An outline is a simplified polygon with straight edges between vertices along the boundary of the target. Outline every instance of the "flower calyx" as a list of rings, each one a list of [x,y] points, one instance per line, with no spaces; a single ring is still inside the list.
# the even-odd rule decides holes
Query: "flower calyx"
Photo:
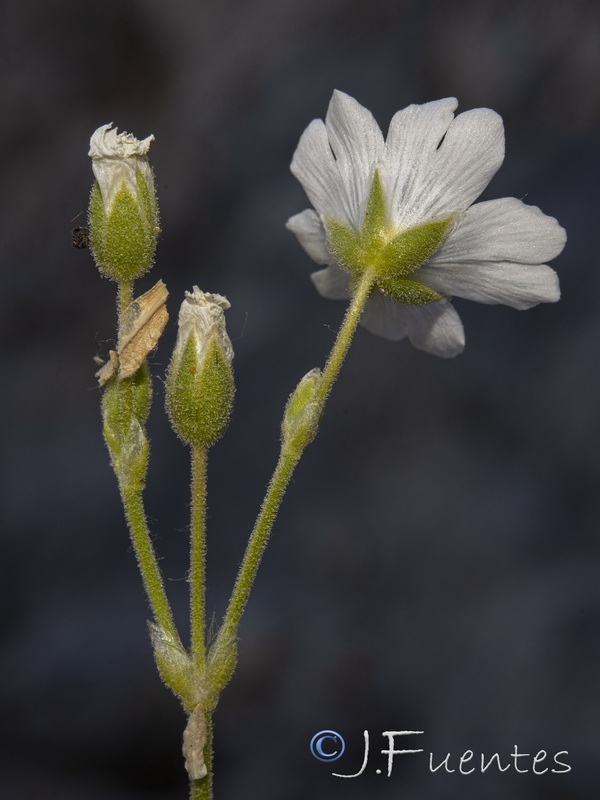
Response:
[[[152,267],[158,231],[158,211],[153,174],[147,158],[150,145],[154,138],[152,135],[141,141],[127,133],[118,133],[111,123],[99,127],[91,137],[89,155],[92,159],[92,166],[96,180],[92,188],[88,218],[91,248],[95,260],[101,272],[107,277],[117,281],[129,281],[138,278]]]
[[[439,248],[452,228],[454,219],[452,215],[399,231],[393,229],[387,222],[384,199],[379,172],[376,168],[374,175],[360,231],[355,230],[334,219],[325,219],[325,226],[328,248],[337,263],[351,274],[350,289],[354,288],[365,271],[370,271],[374,279],[374,286],[384,294],[397,302],[418,305],[442,301],[444,297],[426,286],[410,278]]]
[[[166,407],[174,430],[185,443],[195,447],[210,447],[222,436],[227,426],[233,405],[234,385],[232,366],[233,349],[226,330],[224,312],[230,305],[225,297],[200,291],[195,285],[192,292],[187,292],[179,314],[179,330],[176,344],[168,371],[166,383]]]
[[[284,447],[302,450],[315,438],[322,411],[322,400],[319,395],[322,383],[322,372],[316,368],[310,371],[302,378],[289,398],[286,406],[282,423],[282,440]]]

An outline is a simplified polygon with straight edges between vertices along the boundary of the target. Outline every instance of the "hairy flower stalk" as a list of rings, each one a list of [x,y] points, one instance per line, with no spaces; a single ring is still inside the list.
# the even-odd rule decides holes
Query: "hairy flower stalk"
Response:
[[[168,318],[165,305],[167,289],[161,281],[148,292],[132,301],[132,281],[151,267],[155,247],[158,216],[153,177],[146,157],[153,135],[141,142],[128,133],[119,134],[109,124],[99,127],[91,138],[89,152],[96,181],[92,189],[89,213],[89,226],[93,255],[102,273],[118,282],[119,294],[119,330],[117,351],[111,351],[109,360],[97,374],[101,385],[106,385],[102,402],[104,434],[118,482],[136,556],[156,623],[164,634],[180,645],[147,525],[142,496],[148,461],[149,448],[145,428],[151,400],[151,377],[144,359],[155,346]]]
[[[180,310],[178,336],[166,379],[166,408],[174,430],[186,445],[191,447],[192,469],[192,502],[190,592],[192,655],[196,666],[202,670],[205,660],[204,621],[205,567],[205,534],[206,457],[208,449],[222,436],[228,423],[233,403],[234,385],[232,367],[233,349],[226,331],[224,312],[230,305],[225,298],[217,294],[203,293],[196,285],[191,292],[187,292]]]
[[[208,449],[223,435],[228,423],[233,403],[234,385],[232,367],[233,349],[226,330],[224,313],[231,305],[222,295],[201,292],[196,285],[186,296],[180,310],[178,336],[166,379],[166,409],[175,432],[191,450],[192,475],[191,494],[190,570],[189,574],[190,598],[191,658],[202,696],[190,715],[184,736],[184,756],[191,783],[191,798],[210,798],[212,794],[212,752],[211,715],[218,696],[210,682],[213,663],[206,664],[205,641],[205,573],[206,551],[205,524],[206,494],[206,466]]]
[[[103,432],[117,479],[134,550],[154,619],[149,625],[159,674],[186,706],[192,708],[196,698],[190,695],[190,663],[178,636],[148,527],[142,496],[150,452],[145,428],[151,401],[151,377],[145,357],[154,349],[168,319],[165,303],[168,293],[162,281],[134,300],[132,294],[133,281],[152,266],[157,233],[158,213],[152,172],[146,158],[153,135],[142,141],[127,133],[119,134],[110,124],[99,127],[91,138],[89,152],[96,181],[92,189],[89,213],[89,223],[92,251],[100,272],[118,283],[118,345],[97,375],[100,384],[105,386],[102,401]]]
[[[470,207],[504,160],[503,120],[490,109],[477,109],[454,118],[456,100],[452,98],[405,109],[393,118],[386,142],[371,114],[347,94],[334,92],[325,123],[315,119],[302,136],[292,162],[292,171],[303,185],[314,207],[291,218],[287,224],[313,259],[327,267],[311,276],[321,294],[336,299],[352,299],[324,371],[313,370],[302,380],[288,402],[284,418],[281,453],[239,571],[236,583],[214,650],[233,642],[283,495],[305,446],[313,439],[326,400],[346,354],[359,321],[371,331],[395,340],[408,336],[416,347],[444,357],[456,356],[465,347],[462,324],[449,300],[452,293],[485,302],[504,302],[519,309],[560,299],[556,274],[540,261],[555,257],[563,248],[566,234],[554,219],[511,198]]]

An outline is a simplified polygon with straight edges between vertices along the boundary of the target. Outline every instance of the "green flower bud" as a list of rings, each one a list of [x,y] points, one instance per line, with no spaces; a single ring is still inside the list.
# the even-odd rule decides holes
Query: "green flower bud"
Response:
[[[112,380],[108,383],[102,399],[103,433],[110,454],[113,468],[122,485],[142,487],[146,473],[149,447],[144,428],[149,412],[151,399],[151,378],[148,368],[145,363],[132,377],[121,381]]]
[[[295,449],[302,449],[315,439],[322,410],[322,403],[319,399],[318,394],[322,378],[320,369],[313,369],[303,377],[289,398],[286,407],[282,424],[282,435],[284,446],[289,446]]]
[[[180,700],[188,711],[193,710],[203,696],[191,659],[179,642],[175,640],[161,626],[148,621],[148,627],[153,648],[155,661],[161,678]]]
[[[227,637],[218,635],[209,652],[207,665],[208,685],[208,693],[207,698],[209,703],[216,705],[217,700],[221,692],[230,680],[234,672],[237,660],[237,644],[235,635]]]
[[[111,123],[97,129],[91,138],[89,152],[96,181],[92,189],[89,209],[88,224],[92,252],[98,267],[105,276],[117,281],[129,281],[138,278],[152,267],[158,230],[158,212],[153,175],[146,156],[154,137],[150,136],[141,142],[128,133],[117,134],[117,129],[111,130]]]
[[[232,369],[233,349],[226,331],[224,313],[231,305],[223,296],[201,292],[196,285],[192,292],[187,292],[179,314],[179,333],[166,379],[166,408],[175,432],[186,443],[192,446],[206,447],[215,443],[223,434],[227,426],[233,404],[234,386]]]

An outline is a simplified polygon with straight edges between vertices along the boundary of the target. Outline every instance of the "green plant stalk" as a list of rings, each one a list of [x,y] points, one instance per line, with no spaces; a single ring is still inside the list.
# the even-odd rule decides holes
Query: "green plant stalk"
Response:
[[[119,281],[118,286],[117,308],[118,310],[119,327],[120,327],[122,316],[124,312],[133,300],[133,281]]]
[[[179,643],[179,636],[175,626],[171,609],[164,589],[164,585],[148,529],[141,490],[137,485],[128,486],[119,479],[119,487],[134,550],[148,600],[156,622]],[[117,306],[120,332],[123,315],[133,298],[133,281],[118,281]]]
[[[146,521],[141,492],[137,486],[130,487],[125,485],[120,485],[121,497],[136,557],[148,599],[156,622],[177,641],[179,641],[178,633],[173,620],[172,612],[165,593],[162,578],[155,555]]]
[[[304,447],[293,447],[284,443],[274,472],[268,487],[257,521],[251,534],[218,638],[226,641],[234,639],[267,543],[275,519],[285,492],[296,466],[302,455]],[[349,348],[361,315],[374,283],[373,271],[366,270],[356,289],[323,372],[318,397],[321,408],[323,408]]]
[[[374,284],[374,273],[367,269],[358,285],[344,319],[333,347],[331,351],[322,374],[322,378],[318,395],[320,403],[323,408],[350,346],[359,321]]]
[[[191,450],[192,477],[191,488],[191,529],[190,552],[190,608],[191,652],[195,667],[201,671],[205,664],[205,573],[206,551],[205,523],[206,509],[206,479],[207,447],[193,446]]]

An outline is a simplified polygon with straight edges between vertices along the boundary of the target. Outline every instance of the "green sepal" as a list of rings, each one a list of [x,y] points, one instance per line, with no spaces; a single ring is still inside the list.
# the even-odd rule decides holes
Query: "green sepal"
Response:
[[[154,236],[154,250],[158,233],[159,219],[159,214],[157,198],[153,180],[149,182],[145,179],[141,171],[142,170],[136,169],[136,184],[141,215],[144,220],[146,225],[151,231]]]
[[[376,169],[374,176],[360,231],[356,231],[333,219],[325,220],[328,249],[338,264],[352,274],[351,288],[358,282],[365,271],[370,270],[378,284],[387,285],[389,296],[411,295],[420,297],[419,303],[439,301],[440,296],[425,289],[421,291],[411,284],[399,284],[398,279],[410,276],[437,251],[448,233],[453,217],[435,220],[400,232],[391,237],[386,217],[384,198],[379,173]]]
[[[234,672],[237,661],[237,646],[235,637],[226,638],[218,636],[209,651],[207,662],[207,701],[210,706],[215,706],[221,692],[229,682]]]
[[[363,248],[367,251],[373,251],[381,249],[386,237],[386,217],[384,199],[379,172],[375,170],[374,176],[361,227],[361,238]]]
[[[328,250],[340,266],[349,272],[355,274],[363,271],[369,266],[368,255],[363,249],[360,234],[347,227],[338,221],[330,218],[325,223]]]
[[[377,288],[386,296],[398,303],[413,305],[421,305],[431,303],[439,302],[445,299],[444,297],[428,287],[412,279],[399,276],[395,276],[387,279],[377,279],[376,284]]]
[[[192,660],[180,643],[172,638],[169,633],[156,623],[148,622],[148,627],[153,648],[155,662],[161,678],[168,687],[180,700],[186,711],[190,712],[205,698],[206,688],[194,668]]]
[[[88,212],[89,245],[92,254],[97,265],[101,272],[106,273],[103,266],[108,263],[108,258],[105,245],[105,220],[104,205],[99,185],[96,180],[92,187]]]
[[[97,265],[105,276],[116,281],[130,281],[138,278],[152,267],[156,245],[158,228],[158,210],[153,186],[148,186],[140,170],[136,172],[137,197],[134,197],[123,181],[113,200],[108,214],[97,182],[93,185],[90,200],[88,222],[91,249]]]
[[[214,333],[208,341],[200,363],[198,357],[198,346],[196,335],[192,330],[179,356],[174,355],[168,371],[166,383],[166,408],[175,432],[187,444],[197,447],[205,447],[214,444],[224,433],[228,423],[233,405],[234,389],[233,371],[230,364],[218,342]]]
[[[146,360],[142,365],[130,379],[130,385],[132,408],[132,412],[142,425],[147,421],[150,411],[152,396],[152,383],[150,370]]]
[[[386,243],[380,253],[377,272],[378,276],[385,277],[410,276],[430,257],[438,250],[446,235],[453,217],[431,222],[405,230]]]

